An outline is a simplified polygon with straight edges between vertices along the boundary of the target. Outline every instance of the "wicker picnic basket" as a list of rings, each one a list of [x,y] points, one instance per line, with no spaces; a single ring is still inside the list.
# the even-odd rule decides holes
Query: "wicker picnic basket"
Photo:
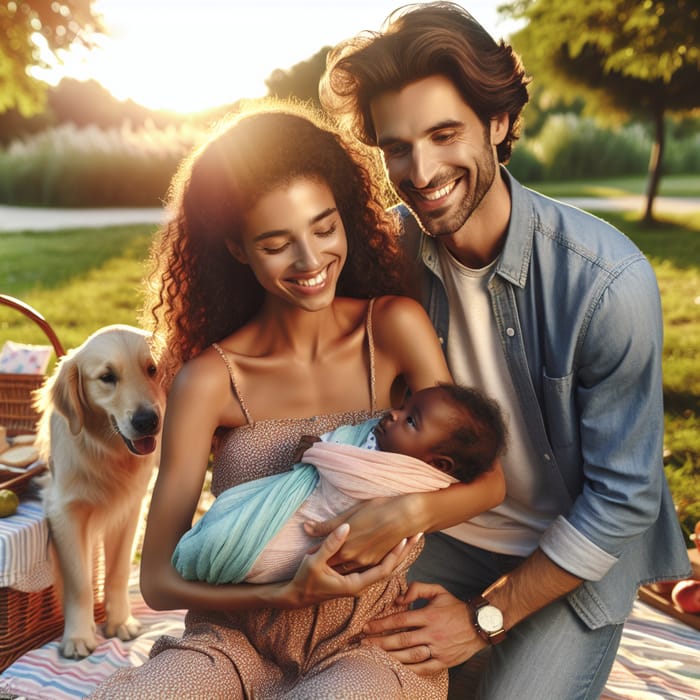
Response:
[[[40,387],[44,380],[44,375],[0,373],[0,425],[5,426],[10,437],[18,434],[35,432],[36,423],[39,417],[33,406],[32,397],[32,392]],[[43,316],[32,307],[18,299],[0,293],[0,305],[8,306],[18,311],[34,322],[44,333],[51,343],[58,359],[64,354],[64,350],[55,332]]]
[[[63,616],[60,601],[53,584],[41,590],[29,593],[9,587],[0,587],[0,672],[23,654],[59,636],[63,628]],[[45,375],[28,375],[0,373],[0,425],[6,426],[8,436],[35,432],[39,416],[33,406],[32,392],[41,386]],[[0,304],[17,310],[39,326],[51,343],[58,359],[64,355],[64,349],[54,331],[44,317],[31,306],[11,296],[0,294]],[[103,558],[96,559],[94,580],[95,592],[95,620],[102,623],[105,618],[102,597],[104,574]],[[35,475],[39,469],[28,470],[28,477]],[[12,489],[17,490],[17,484],[11,484]],[[27,483],[21,483],[22,490]]]

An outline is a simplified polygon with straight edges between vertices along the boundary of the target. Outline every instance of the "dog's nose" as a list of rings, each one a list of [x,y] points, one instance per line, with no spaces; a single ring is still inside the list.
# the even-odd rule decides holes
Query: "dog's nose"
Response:
[[[159,422],[159,417],[156,411],[150,408],[140,408],[131,416],[131,423],[135,430],[144,435],[151,434],[157,430]]]

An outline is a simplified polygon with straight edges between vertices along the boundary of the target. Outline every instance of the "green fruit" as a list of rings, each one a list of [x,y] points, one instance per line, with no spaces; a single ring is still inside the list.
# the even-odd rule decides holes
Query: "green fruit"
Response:
[[[14,491],[7,489],[2,489],[0,492],[0,517],[7,517],[15,513],[19,504],[19,499],[17,495]]]

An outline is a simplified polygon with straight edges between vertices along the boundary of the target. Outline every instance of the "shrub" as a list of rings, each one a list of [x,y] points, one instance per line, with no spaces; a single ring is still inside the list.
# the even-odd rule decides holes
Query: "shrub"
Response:
[[[172,176],[180,160],[200,138],[203,128],[185,124],[160,128],[149,122],[136,130],[126,123],[120,128],[102,130],[94,126],[79,128],[71,124],[65,124],[14,142],[5,150],[0,152],[0,202],[19,205],[62,206],[157,206],[162,203]]]
[[[546,180],[569,179],[644,174],[647,167],[651,145],[651,141],[643,126],[635,124],[614,130],[600,128],[594,121],[571,114],[552,114],[547,120],[533,148],[544,165]]]
[[[514,147],[511,158],[508,164],[508,168],[515,178],[522,182],[533,183],[539,182],[543,180],[545,170],[544,166],[536,154],[531,144],[527,141],[523,140]]]

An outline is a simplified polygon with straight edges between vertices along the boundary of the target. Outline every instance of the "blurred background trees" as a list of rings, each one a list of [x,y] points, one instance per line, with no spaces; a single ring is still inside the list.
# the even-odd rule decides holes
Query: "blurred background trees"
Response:
[[[0,5],[0,113],[14,107],[25,118],[38,113],[44,108],[47,85],[33,76],[29,70],[33,67],[46,67],[46,55],[56,57],[56,52],[67,48],[76,43],[91,47],[91,36],[103,30],[100,19],[93,9],[93,0],[63,0],[59,3],[52,0],[4,0]]]
[[[700,0],[515,0],[500,7],[503,16],[522,20],[524,26],[510,38],[534,79],[525,116],[525,130],[508,166],[515,176],[527,184],[574,180],[647,175],[647,203],[645,217],[649,221],[662,175],[700,174]],[[101,28],[90,0],[4,0],[0,8],[0,202],[54,206],[160,204],[177,163],[211,124],[239,107],[236,103],[194,114],[150,110],[132,101],[119,101],[96,81],[64,80],[52,88],[32,78],[27,69],[42,62],[34,33],[40,24],[42,40],[56,51],[74,41],[85,43]],[[318,105],[318,84],[329,47],[323,47],[307,60],[273,71],[266,81],[268,94],[283,98],[292,97]],[[142,179],[148,174],[152,181],[147,187]]]
[[[645,219],[651,221],[653,204],[661,178],[666,142],[666,117],[670,114],[679,115],[700,107],[700,3],[695,0],[530,0],[520,0],[501,7],[501,12],[526,21],[525,26],[511,37],[514,46],[522,56],[527,70],[544,89],[540,96],[550,95],[586,103],[584,112],[609,122],[642,118],[652,124],[653,138],[650,156]]]

